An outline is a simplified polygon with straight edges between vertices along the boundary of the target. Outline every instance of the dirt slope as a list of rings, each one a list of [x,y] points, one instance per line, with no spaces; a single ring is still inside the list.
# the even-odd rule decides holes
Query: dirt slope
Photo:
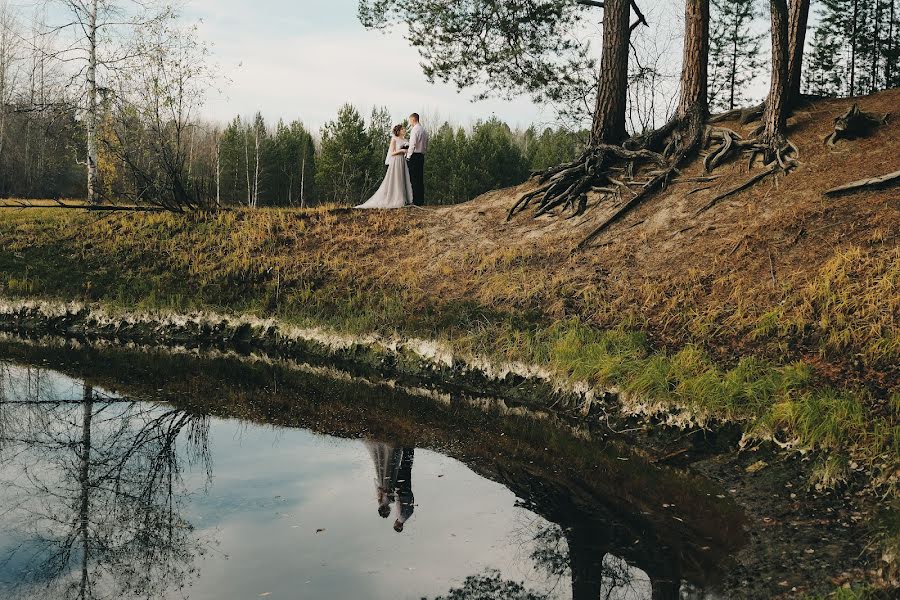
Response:
[[[351,214],[346,237],[319,242],[352,261],[365,265],[363,277],[404,283],[435,299],[474,299],[496,307],[540,306],[540,310],[558,317],[574,314],[602,324],[620,322],[623,315],[648,326],[662,342],[702,341],[723,360],[751,346],[764,352],[828,361],[841,379],[854,374],[892,389],[898,372],[889,367],[899,355],[900,273],[900,189],[861,192],[836,199],[824,198],[822,191],[858,179],[900,170],[900,89],[863,98],[818,101],[798,112],[790,121],[790,138],[799,147],[801,166],[789,176],[768,179],[695,217],[695,212],[716,194],[747,178],[745,158],[716,169],[724,176],[713,184],[677,184],[653,198],[598,238],[588,251],[570,255],[578,241],[611,213],[614,206],[598,206],[577,220],[521,215],[506,223],[506,210],[529,184],[484,195],[466,205],[391,213]],[[822,144],[835,118],[855,101],[866,111],[895,113],[895,117],[866,139],[839,142],[836,152]],[[686,176],[703,174],[699,160],[683,172]],[[722,124],[746,135],[755,125]]]

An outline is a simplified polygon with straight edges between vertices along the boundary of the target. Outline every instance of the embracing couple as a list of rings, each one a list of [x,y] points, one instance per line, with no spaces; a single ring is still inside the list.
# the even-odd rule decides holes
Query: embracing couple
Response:
[[[374,209],[385,209],[400,208],[411,205],[424,206],[424,171],[425,155],[428,149],[428,134],[425,128],[421,125],[418,113],[414,113],[409,116],[410,130],[410,139],[406,141],[406,128],[402,125],[394,125],[386,161],[387,173],[378,191],[367,201],[355,208]]]

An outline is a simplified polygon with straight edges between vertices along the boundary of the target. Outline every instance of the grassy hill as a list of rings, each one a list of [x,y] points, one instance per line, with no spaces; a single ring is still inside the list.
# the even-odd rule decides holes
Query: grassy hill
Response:
[[[627,397],[690,409],[700,419],[725,419],[743,423],[748,432],[800,448],[841,451],[824,454],[815,477],[830,484],[847,476],[850,460],[866,462],[875,481],[894,488],[900,452],[900,189],[866,191],[830,200],[822,191],[854,180],[900,170],[900,114],[864,139],[840,142],[834,151],[822,144],[835,118],[849,107],[851,100],[822,100],[796,113],[790,122],[790,138],[799,148],[801,166],[789,176],[767,179],[697,215],[710,198],[747,177],[745,159],[718,168],[715,182],[674,184],[605,232],[584,252],[571,251],[615,206],[599,204],[577,219],[520,215],[507,223],[506,211],[529,184],[493,192],[462,206],[367,213],[331,207],[308,210],[235,210],[212,214],[92,214],[54,209],[0,210],[0,297],[87,300],[132,310],[244,312],[351,333],[387,333],[441,340],[462,353],[542,365],[563,377],[619,389]],[[853,100],[870,112],[899,112],[900,89]],[[702,160],[684,170],[684,177],[702,174]],[[745,134],[753,127],[723,124]]]

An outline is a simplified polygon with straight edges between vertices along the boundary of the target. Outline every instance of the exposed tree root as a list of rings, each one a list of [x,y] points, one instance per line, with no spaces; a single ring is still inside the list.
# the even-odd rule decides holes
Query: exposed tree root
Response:
[[[618,209],[599,226],[595,229],[578,244],[575,251],[580,251],[584,249],[595,239],[610,226],[621,219],[627,213],[643,201],[647,197],[658,189],[664,188],[669,178],[674,174],[678,173],[677,169],[674,165],[653,177],[649,182],[645,184],[643,189]]]
[[[761,118],[765,109],[765,102],[754,106],[732,110],[716,115],[711,116],[706,122],[713,124],[737,119],[741,125],[745,125]]]
[[[834,196],[866,189],[875,189],[895,186],[900,184],[900,170],[883,176],[855,181],[826,191],[825,190],[824,195],[829,196]]]
[[[696,211],[694,215],[695,217],[710,209],[721,201],[750,187],[764,178],[777,172],[781,168],[777,165],[773,165],[764,171],[756,174],[736,187],[718,195],[711,200],[705,205]]]
[[[767,177],[779,173],[788,173],[798,165],[796,157],[799,153],[797,147],[787,139],[780,138],[769,141],[754,141],[744,146],[749,150],[750,156],[749,162],[751,166],[757,154],[766,157],[765,170],[755,174],[737,186],[717,195],[706,204],[695,212],[695,217],[705,212],[723,200],[751,187],[758,182]]]
[[[587,193],[593,191],[614,195],[620,195],[622,189],[630,191],[627,184],[610,176],[609,172],[621,165],[630,176],[640,164],[653,164],[664,169],[668,167],[668,161],[664,155],[646,148],[630,149],[623,146],[600,144],[589,149],[578,159],[570,163],[558,166],[536,175],[539,187],[521,197],[509,210],[507,220],[511,219],[517,212],[522,212],[537,199],[535,218],[557,210],[563,211],[572,210],[575,216],[582,214],[587,208]],[[608,182],[616,185],[618,189],[603,185]]]
[[[627,140],[621,145],[596,144],[587,149],[577,160],[533,175],[538,184],[537,188],[521,196],[508,212],[507,221],[533,205],[535,218],[546,214],[572,212],[572,218],[582,214],[588,209],[588,192],[603,193],[603,199],[621,203],[623,199],[628,199],[616,212],[615,221],[679,173],[677,169],[686,157],[695,153],[700,145],[704,126],[700,118],[694,115],[671,121],[659,129]]]
[[[796,167],[797,148],[787,139],[770,140],[744,139],[731,129],[705,126],[697,117],[670,122],[662,128],[643,136],[631,138],[621,146],[599,145],[590,148],[577,160],[534,175],[538,184],[537,188],[521,196],[508,212],[507,220],[534,205],[534,218],[547,214],[573,212],[569,218],[580,216],[588,209],[588,192],[604,194],[606,200],[618,201],[615,211],[579,243],[575,251],[582,250],[613,224],[617,222],[651,195],[672,183],[698,182],[705,183],[719,179],[719,175],[679,178],[679,167],[707,143],[719,142],[705,158],[704,165],[708,173],[731,158],[744,153],[750,154],[748,163],[751,167],[758,156],[763,156],[766,168],[735,188],[718,195],[696,213],[700,214],[724,199],[750,187],[767,176],[781,172],[786,173]],[[764,108],[759,106],[741,112],[755,115]],[[691,194],[708,187],[694,189]]]
[[[825,138],[824,143],[831,148],[835,147],[837,141],[841,139],[853,139],[869,135],[873,129],[885,123],[890,115],[890,113],[882,115],[862,111],[855,102],[845,113],[834,119],[834,130]]]

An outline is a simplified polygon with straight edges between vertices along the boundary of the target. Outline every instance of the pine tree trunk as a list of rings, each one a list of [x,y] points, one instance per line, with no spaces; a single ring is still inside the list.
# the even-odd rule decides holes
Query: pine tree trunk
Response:
[[[630,32],[629,20],[630,16],[630,0],[606,0],[604,6],[602,52],[597,99],[593,119],[591,138],[591,144],[619,144],[626,138],[627,74],[628,67]]]
[[[856,92],[855,83],[855,75],[857,44],[857,34],[858,28],[857,24],[858,18],[858,0],[853,0],[851,35],[851,47],[850,70],[850,85],[849,96],[854,97]]]
[[[676,119],[686,128],[685,133],[687,138],[691,139],[699,134],[703,124],[708,115],[708,67],[709,45],[709,0],[685,0],[685,32],[679,102],[676,113]]]
[[[875,93],[878,89],[878,64],[880,48],[881,7],[881,0],[874,0],[875,14],[873,24],[872,55],[870,82],[870,93]]]
[[[788,108],[788,36],[788,13],[787,0],[770,0],[771,12],[772,69],[770,90],[766,102],[764,121],[765,127],[764,132],[765,140],[771,144],[776,144],[784,138],[786,127]]]
[[[895,10],[895,4],[896,0],[890,0],[890,7],[888,33],[887,42],[888,46],[886,52],[887,59],[885,69],[885,87],[889,88],[893,87],[893,63],[895,59],[893,55],[894,51],[894,42]]]
[[[88,63],[86,75],[87,81],[87,96],[88,102],[86,120],[87,154],[87,201],[93,204],[98,203],[99,197],[97,185],[98,144],[97,139],[98,117],[98,89],[96,76],[97,66],[97,20],[98,0],[92,0],[89,11],[87,27],[88,45]]]
[[[738,23],[735,19],[735,30],[733,33],[733,39],[732,58],[730,70],[730,85],[729,110],[735,110],[736,81],[737,73],[737,65],[739,53],[738,42]]]
[[[801,92],[802,68],[810,5],[810,0],[790,0],[788,21],[789,33],[789,56],[788,60],[789,82],[789,104],[793,105],[799,101]]]

